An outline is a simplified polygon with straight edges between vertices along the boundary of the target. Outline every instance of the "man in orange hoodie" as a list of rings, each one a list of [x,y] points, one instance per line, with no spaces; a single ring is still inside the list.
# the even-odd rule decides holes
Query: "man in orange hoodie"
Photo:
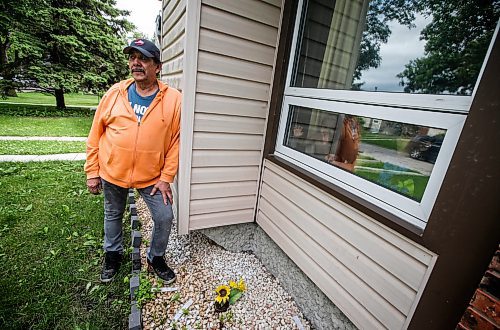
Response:
[[[128,57],[132,78],[118,83],[111,87],[103,97],[96,111],[87,142],[87,158],[84,169],[86,173],[88,190],[95,195],[104,192],[104,250],[105,254],[101,276],[101,282],[109,282],[114,278],[120,266],[123,255],[122,232],[122,220],[129,188],[136,188],[150,210],[154,224],[147,256],[148,267],[168,284],[175,282],[175,274],[165,262],[164,256],[168,241],[173,218],[171,184],[178,170],[181,94],[175,89],[166,85],[156,78],[161,69],[160,52],[153,42],[143,39],[133,40],[123,51]]]

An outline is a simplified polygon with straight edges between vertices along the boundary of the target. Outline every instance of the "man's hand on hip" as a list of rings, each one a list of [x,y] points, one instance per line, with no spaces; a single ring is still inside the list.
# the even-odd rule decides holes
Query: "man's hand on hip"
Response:
[[[95,195],[96,195],[100,194],[102,190],[102,185],[101,180],[98,176],[97,178],[93,178],[87,179],[87,187],[89,192]]]
[[[163,197],[164,204],[167,205],[167,201],[171,203],[172,203],[172,192],[169,183],[164,181],[159,180],[154,186],[150,194],[151,195],[153,195],[159,190]]]

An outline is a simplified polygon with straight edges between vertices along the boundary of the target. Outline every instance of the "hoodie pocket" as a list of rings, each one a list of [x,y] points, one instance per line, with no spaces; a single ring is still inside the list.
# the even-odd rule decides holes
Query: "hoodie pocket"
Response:
[[[161,154],[159,151],[146,151],[138,150],[136,156],[136,162],[133,175],[132,181],[140,183],[147,182],[159,177],[160,175],[161,166],[160,162]]]
[[[133,163],[133,150],[123,148],[113,145],[108,159],[106,163],[107,172],[113,179],[126,182],[129,181]]]

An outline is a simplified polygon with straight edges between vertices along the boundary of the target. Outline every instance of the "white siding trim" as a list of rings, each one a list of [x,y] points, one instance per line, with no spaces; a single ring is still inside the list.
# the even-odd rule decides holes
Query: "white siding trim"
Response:
[[[183,84],[182,88],[183,92],[183,109],[181,117],[181,139],[180,143],[179,176],[179,188],[178,201],[179,199],[178,230],[179,234],[188,234],[189,230],[189,217],[190,197],[191,175],[192,145],[196,88],[197,68],[198,47],[200,20],[201,0],[187,1],[186,7],[185,48],[184,75]]]

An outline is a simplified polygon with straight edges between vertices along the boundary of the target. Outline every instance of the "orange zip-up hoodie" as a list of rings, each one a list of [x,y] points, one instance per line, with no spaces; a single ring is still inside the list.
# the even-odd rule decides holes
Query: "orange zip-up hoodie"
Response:
[[[127,88],[133,83],[134,79],[128,79],[114,85],[106,93],[100,102],[95,114],[87,142],[87,157],[84,169],[88,179],[99,177],[116,185],[126,188],[132,187],[142,188],[155,184],[159,179],[171,183],[178,170],[181,99],[181,93],[174,88],[170,87],[158,80],[159,91],[139,123],[135,114],[129,103]]]

